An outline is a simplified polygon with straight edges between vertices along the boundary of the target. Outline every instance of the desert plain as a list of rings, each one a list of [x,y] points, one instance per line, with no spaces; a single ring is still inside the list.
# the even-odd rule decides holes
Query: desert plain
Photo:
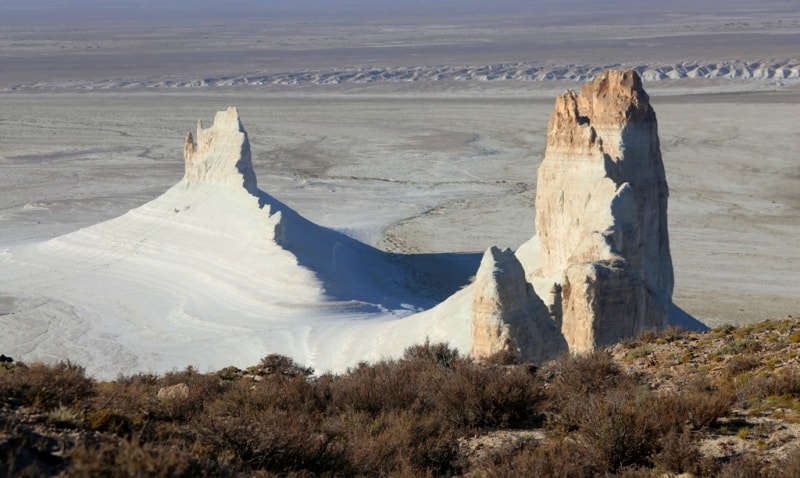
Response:
[[[672,2],[661,6],[622,1],[600,7],[593,2],[500,2],[490,7],[477,2],[439,2],[392,6],[390,2],[300,2],[293,6],[240,1],[223,8],[208,1],[145,7],[10,1],[0,7],[0,252],[48,240],[119,216],[160,196],[183,177],[183,137],[202,118],[208,125],[215,112],[235,104],[248,133],[259,187],[313,222],[390,253],[457,258],[458,281],[433,292],[443,298],[469,281],[468,270],[490,245],[515,248],[534,235],[536,171],[544,152],[547,125],[556,95],[607,68],[636,68],[655,108],[669,189],[669,234],[675,274],[674,303],[706,326],[746,323],[800,314],[800,64],[800,11],[790,2]],[[20,295],[10,260],[0,261],[0,331],[25,329],[30,319],[42,320],[39,302]],[[54,358],[55,352],[31,348],[6,333],[0,334],[0,352],[24,359]],[[54,277],[46,287],[63,287]]]

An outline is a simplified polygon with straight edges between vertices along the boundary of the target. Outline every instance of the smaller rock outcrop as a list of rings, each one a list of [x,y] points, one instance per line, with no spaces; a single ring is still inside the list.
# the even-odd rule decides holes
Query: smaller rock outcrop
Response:
[[[186,135],[184,148],[185,170],[184,178],[188,183],[205,182],[227,183],[243,187],[253,195],[258,195],[257,179],[252,164],[250,147],[246,132],[240,122],[237,108],[230,106],[227,110],[218,112],[215,116],[212,126],[204,129],[202,124],[199,120],[195,137],[190,132]]]
[[[185,383],[178,383],[178,384],[170,386],[160,388],[157,393],[157,398],[162,401],[184,400],[188,398],[190,389]]]
[[[472,345],[470,356],[477,358],[485,358],[501,352],[510,353],[525,361],[537,362],[566,350],[557,328],[550,318],[548,309],[525,278],[525,271],[514,253],[509,249],[502,250],[496,247],[490,247],[484,254],[474,282],[474,293],[471,312],[471,323]]]

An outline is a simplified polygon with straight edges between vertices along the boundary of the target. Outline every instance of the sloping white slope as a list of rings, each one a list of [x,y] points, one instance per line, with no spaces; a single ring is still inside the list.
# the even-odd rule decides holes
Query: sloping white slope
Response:
[[[363,360],[399,355],[406,346],[426,340],[446,341],[466,352],[469,348],[469,296],[462,292],[432,310],[411,315],[432,302],[414,282],[420,275],[399,258],[384,253],[331,230],[313,224],[254,186],[251,182],[184,179],[159,198],[120,217],[44,242],[18,247],[0,252],[0,296],[12,301],[11,313],[0,315],[0,351],[24,361],[68,359],[86,366],[90,374],[107,378],[139,371],[161,372],[192,365],[202,370],[251,365],[268,353],[282,353],[319,370],[341,371]],[[249,145],[235,114],[235,126],[242,134],[242,154],[249,164]],[[237,149],[228,141],[219,140],[227,154]],[[198,131],[198,135],[220,134],[215,127]]]

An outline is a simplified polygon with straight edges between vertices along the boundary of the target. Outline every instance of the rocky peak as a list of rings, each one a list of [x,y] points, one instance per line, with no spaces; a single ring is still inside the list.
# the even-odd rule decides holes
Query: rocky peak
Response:
[[[566,292],[553,300],[563,301],[562,330],[571,349],[585,349],[647,329],[664,326],[673,288],[673,275],[667,228],[667,186],[659,145],[656,117],[638,74],[634,70],[616,71],[608,70],[583,86],[580,93],[568,91],[558,97],[549,124],[545,157],[538,171],[536,205],[536,228],[540,245],[539,262],[532,273]]]
[[[257,180],[253,169],[249,141],[246,133],[240,121],[237,108],[230,107],[224,111],[217,112],[211,127],[203,128],[202,122],[198,122],[197,131],[194,137],[190,131],[186,136],[184,148],[185,170],[184,180],[189,184],[202,182],[225,183],[243,187],[252,194],[257,195]]]

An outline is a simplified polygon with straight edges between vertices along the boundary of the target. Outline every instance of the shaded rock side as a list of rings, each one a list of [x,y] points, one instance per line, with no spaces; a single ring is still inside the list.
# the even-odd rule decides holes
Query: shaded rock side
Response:
[[[250,146],[247,134],[240,121],[237,108],[230,106],[227,110],[216,113],[212,126],[204,129],[201,121],[198,124],[195,137],[190,131],[186,136],[184,148],[185,170],[184,180],[189,184],[201,182],[224,183],[243,187],[253,195],[258,195],[257,181],[252,164]]]
[[[673,287],[673,273],[667,227],[667,206],[668,190],[660,150],[655,112],[636,72],[607,70],[583,86],[580,93],[568,91],[558,97],[549,122],[545,157],[538,171],[536,203],[536,227],[540,247],[539,264],[525,264],[533,282],[548,284],[561,292],[548,299],[551,311],[556,310],[563,335],[571,351],[585,351],[649,329],[666,325]]]
[[[471,311],[471,324],[472,346],[470,355],[475,358],[485,358],[500,352],[512,353],[522,360],[534,362],[540,362],[557,355],[566,350],[566,346],[557,327],[550,318],[547,307],[534,291],[532,285],[526,282],[524,269],[518,259],[510,249],[501,250],[496,247],[491,247],[484,254],[474,282],[475,289]]]

